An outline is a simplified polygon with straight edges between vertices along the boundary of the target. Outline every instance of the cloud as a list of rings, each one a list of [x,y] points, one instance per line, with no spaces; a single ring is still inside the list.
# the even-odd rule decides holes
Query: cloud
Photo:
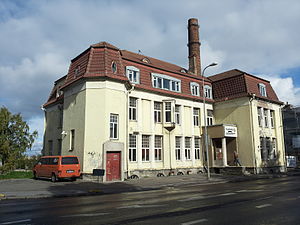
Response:
[[[295,85],[293,81],[293,78],[291,77],[282,78],[278,76],[277,77],[265,75],[263,75],[259,76],[270,81],[272,86],[276,93],[279,99],[285,103],[289,103],[294,105],[295,106],[300,106],[300,89],[299,87],[295,87]]]
[[[156,1],[126,0],[79,0],[70,2],[66,0],[48,0],[8,1],[2,0],[0,4],[0,28],[1,32],[0,41],[0,76],[1,90],[0,105],[4,105],[14,112],[21,112],[26,120],[39,120],[44,116],[39,107],[47,100],[54,81],[67,73],[70,60],[78,55],[92,44],[102,41],[110,42],[120,48],[136,52],[140,49],[143,54],[183,66],[187,68],[188,63],[187,34],[187,19],[193,17],[198,18],[200,25],[201,51],[202,67],[217,60],[218,66],[208,70],[207,75],[235,68],[256,74],[268,74],[268,78],[282,101],[288,101],[293,104],[299,104],[299,84],[292,78],[298,74],[283,78],[278,75],[294,68],[300,68],[300,32],[297,28],[300,21],[300,2],[296,0],[283,1],[277,0],[261,0],[245,1],[237,0],[217,1],[191,0],[187,1],[173,0]],[[287,88],[280,88],[280,84],[285,84]]]

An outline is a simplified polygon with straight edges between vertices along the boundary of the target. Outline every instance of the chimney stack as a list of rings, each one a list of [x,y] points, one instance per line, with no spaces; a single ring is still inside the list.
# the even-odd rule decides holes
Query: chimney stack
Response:
[[[201,75],[201,69],[200,50],[199,31],[198,19],[194,18],[192,18],[188,20],[188,47],[189,57],[188,55],[189,61],[189,72],[196,75]]]

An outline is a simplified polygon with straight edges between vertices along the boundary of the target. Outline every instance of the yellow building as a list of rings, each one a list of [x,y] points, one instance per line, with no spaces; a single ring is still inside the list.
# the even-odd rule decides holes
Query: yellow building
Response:
[[[279,101],[274,91],[271,86],[269,81],[257,77],[242,71],[235,69],[209,77],[211,79],[214,92],[214,115],[216,124],[235,124],[237,128],[235,138],[229,137],[223,145],[227,150],[227,158],[221,166],[234,166],[233,153],[235,149],[239,154],[240,163],[250,172],[256,173],[269,172],[281,172],[285,171],[285,155],[284,144],[281,109],[283,103]],[[222,146],[219,139],[213,139],[213,153],[216,154],[218,147]]]
[[[279,123],[280,119],[280,103],[276,97],[275,101],[263,97],[243,96],[238,98],[222,97],[218,95],[218,84],[222,81],[217,74],[209,79],[201,76],[199,28],[197,19],[190,19],[188,24],[189,38],[188,42],[189,56],[189,65],[188,69],[153,58],[118,48],[106,42],[101,42],[91,46],[72,60],[67,75],[56,81],[53,89],[48,100],[44,105],[45,116],[44,155],[77,155],[81,163],[83,174],[87,176],[91,175],[94,169],[105,169],[105,175],[102,181],[123,180],[130,177],[157,176],[203,172],[206,161],[203,145],[203,127],[206,123],[209,127],[208,131],[211,141],[209,141],[210,165],[217,169],[233,167],[231,160],[232,151],[237,150],[240,154],[240,159],[244,166],[251,168],[258,168],[271,165],[260,160],[257,147],[261,136],[265,147],[269,143],[267,137],[276,139],[277,146],[276,153],[276,159],[281,159],[283,140],[281,136],[282,130]],[[273,115],[271,110],[275,111],[274,118],[276,128],[259,128],[256,106],[269,110],[269,118]],[[268,81],[261,81],[268,86]],[[271,86],[266,91],[273,91]],[[248,132],[245,123],[249,125]]]

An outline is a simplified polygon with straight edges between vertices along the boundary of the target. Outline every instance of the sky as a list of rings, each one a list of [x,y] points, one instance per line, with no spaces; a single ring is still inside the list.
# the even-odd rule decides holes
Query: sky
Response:
[[[235,68],[271,81],[272,85],[281,101],[290,103],[296,106],[300,105],[300,32],[298,28],[300,21],[300,0],[226,0],[222,1],[214,0],[163,0],[157,1],[141,0],[11,0],[0,0],[0,83],[1,87],[0,106],[4,106],[14,113],[21,113],[32,129],[39,131],[39,136],[29,154],[36,154],[40,152],[42,145],[44,126],[44,114],[40,106],[45,103],[53,86],[54,81],[67,74],[70,60],[75,57],[91,45],[105,40],[119,48],[135,52],[141,51],[145,55],[169,62],[187,68],[188,64],[187,33],[187,19],[192,18],[198,18],[200,27],[201,51],[201,58],[203,67],[213,62],[218,62],[218,66],[207,69],[205,75],[211,75]]]

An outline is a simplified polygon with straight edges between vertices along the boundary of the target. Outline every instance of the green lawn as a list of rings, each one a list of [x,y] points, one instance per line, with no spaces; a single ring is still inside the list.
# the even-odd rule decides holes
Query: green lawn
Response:
[[[33,178],[33,176],[32,171],[14,171],[4,174],[0,175],[0,180],[3,179],[13,179],[28,178]]]

